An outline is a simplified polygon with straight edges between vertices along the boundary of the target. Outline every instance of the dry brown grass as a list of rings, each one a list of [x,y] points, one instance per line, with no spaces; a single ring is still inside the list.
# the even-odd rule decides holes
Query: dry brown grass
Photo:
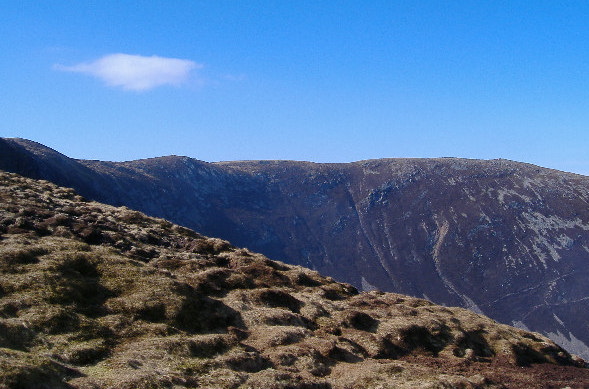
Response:
[[[502,325],[464,309],[439,307],[427,301],[395,294],[374,292],[359,294],[352,286],[339,283],[307,269],[281,264],[218,239],[206,238],[188,229],[126,209],[88,202],[70,190],[0,172],[0,388],[177,388],[181,387],[230,388],[509,388],[589,387],[589,371],[575,366],[581,363],[545,337]]]

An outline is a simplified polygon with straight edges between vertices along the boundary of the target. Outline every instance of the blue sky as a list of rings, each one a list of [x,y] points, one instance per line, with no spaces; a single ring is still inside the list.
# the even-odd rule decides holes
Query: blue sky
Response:
[[[210,161],[256,159],[288,159],[324,162],[342,162],[385,157],[427,157],[506,158],[589,175],[589,2],[585,1],[223,1],[54,1],[0,0],[0,136],[30,138],[78,159],[125,160],[174,154]]]

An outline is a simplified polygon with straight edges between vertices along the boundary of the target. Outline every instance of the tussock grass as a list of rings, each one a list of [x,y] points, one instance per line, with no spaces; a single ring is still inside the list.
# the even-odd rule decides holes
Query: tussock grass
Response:
[[[378,292],[360,294],[350,285],[338,283],[311,270],[276,262],[244,249],[237,249],[224,240],[204,237],[193,231],[125,208],[116,208],[85,200],[68,189],[0,172],[0,388],[9,388],[179,388],[404,388],[423,387],[499,388],[501,379],[525,377],[525,383],[540,382],[538,366],[579,365],[577,360],[543,336],[501,325],[464,309],[438,307],[425,300]],[[582,369],[575,377],[589,384],[589,375]]]

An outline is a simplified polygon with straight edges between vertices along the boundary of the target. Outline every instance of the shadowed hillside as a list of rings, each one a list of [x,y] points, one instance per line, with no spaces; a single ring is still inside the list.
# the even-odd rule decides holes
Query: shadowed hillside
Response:
[[[359,294],[352,286],[336,282],[305,268],[283,264],[214,238],[206,238],[186,228],[124,208],[117,208],[86,200],[70,189],[0,171],[0,388],[165,388],[178,387],[247,388],[361,388],[393,387],[454,388],[537,388],[586,387],[589,383],[589,370],[575,366],[584,364],[543,336],[503,325],[464,309],[437,306],[425,300],[390,293],[372,292]]]
[[[575,353],[589,358],[589,283],[589,178],[521,163],[503,160],[425,159],[390,159],[341,164],[322,164],[286,161],[265,161],[208,163],[184,157],[174,156],[119,163],[71,159],[37,143],[23,140],[0,139],[0,167],[74,188],[86,197],[119,206],[125,205],[153,216],[162,217],[210,236],[217,236],[238,245],[288,263],[308,267],[364,290],[391,291],[428,299],[445,305],[466,307],[502,322],[543,333]]]

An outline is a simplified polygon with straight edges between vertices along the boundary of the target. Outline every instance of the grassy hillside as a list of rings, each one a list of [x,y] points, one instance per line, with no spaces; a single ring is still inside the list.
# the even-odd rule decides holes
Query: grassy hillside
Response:
[[[221,388],[508,388],[589,387],[589,372],[580,361],[543,336],[506,326],[464,309],[437,306],[427,301],[390,293],[374,292],[359,294],[352,286],[336,282],[308,269],[286,265],[215,238],[207,238],[185,228],[129,210],[87,201],[72,190],[0,171],[0,388],[175,388],[188,387]]]

